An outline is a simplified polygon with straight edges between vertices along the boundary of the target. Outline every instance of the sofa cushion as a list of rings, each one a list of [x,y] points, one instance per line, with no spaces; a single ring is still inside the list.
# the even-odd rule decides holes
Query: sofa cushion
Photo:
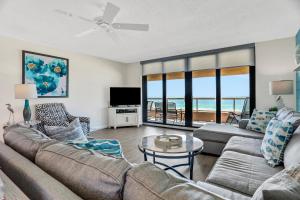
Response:
[[[222,187],[211,184],[204,182],[201,181],[197,182],[197,185],[213,193],[218,194],[221,196],[231,200],[250,200],[251,198],[250,196],[244,195],[240,193],[229,190]]]
[[[51,139],[42,133],[34,129],[27,128],[16,125],[12,125],[14,126],[9,127],[5,130],[4,137],[5,144],[6,144],[27,158],[32,161],[34,161],[37,152],[40,147],[44,144],[50,141],[51,141]]]
[[[103,200],[118,200],[122,199],[122,190],[125,178],[125,174],[132,165],[122,158],[118,159],[102,155],[100,153],[77,149],[72,146],[61,143],[57,143],[40,149],[36,157],[35,161],[37,165],[61,182],[84,199]]]
[[[269,165],[273,167],[282,163],[283,159],[284,151],[287,144],[292,136],[293,132],[294,132],[292,124],[290,123],[291,122],[278,120],[274,118],[270,121],[266,131],[266,133],[263,139],[261,147],[261,151],[264,157],[267,161]]]
[[[260,111],[256,109],[255,108],[248,123],[246,129],[262,133],[265,133],[265,131],[270,120],[274,117],[275,117],[276,113],[267,111]]]
[[[7,176],[4,172],[0,170],[0,182],[2,178],[2,185],[0,184],[0,200],[29,200],[29,198],[23,193],[21,189],[17,187],[15,183],[7,177]]]
[[[258,157],[231,151],[225,151],[216,163],[214,167],[206,180],[208,182],[214,184],[240,192],[249,195],[253,195],[257,188],[267,179],[284,168],[280,166],[274,168],[267,165],[265,159],[261,157]]]
[[[215,124],[207,124],[198,129],[194,131],[194,136],[205,141],[212,141],[224,143],[227,143],[229,139],[233,136],[240,136],[254,138],[263,138],[263,135],[260,133],[239,128],[229,125],[219,124],[213,123]]]
[[[298,127],[294,133],[292,137],[287,145],[285,150],[284,153],[284,166],[287,168],[300,163],[300,127]]]
[[[262,142],[262,140],[260,139],[247,138],[245,137],[233,136],[228,142],[223,150],[223,152],[228,151],[233,151],[250,155],[261,157],[263,157],[263,156],[260,150]]]
[[[185,200],[210,200],[225,199],[218,195],[219,194],[212,193],[204,189],[199,187],[195,184],[184,179],[178,178],[170,174],[150,163],[145,162],[141,164],[136,166],[129,170],[126,176],[126,183],[124,188],[123,197],[124,200],[172,200],[176,199]]]
[[[300,199],[300,165],[296,165],[289,168],[287,168],[268,179],[259,187],[253,196],[252,200],[265,200],[269,199],[276,200],[293,200]]]
[[[46,173],[33,163],[18,153],[8,146],[0,142],[0,166],[2,171],[32,200],[81,200],[81,198],[75,194],[69,189],[61,183]],[[11,198],[14,199],[23,199],[23,198]],[[49,146],[49,143],[45,144]]]
[[[45,125],[44,127],[46,132],[44,133],[48,136],[53,139],[55,139],[59,141],[77,141],[86,142],[88,141],[83,131],[82,127],[80,123],[79,118],[75,118],[67,127],[61,126],[49,126]]]

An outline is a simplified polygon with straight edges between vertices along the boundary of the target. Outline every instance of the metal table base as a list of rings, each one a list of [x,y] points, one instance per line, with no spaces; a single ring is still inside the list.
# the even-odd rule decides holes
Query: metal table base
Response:
[[[194,157],[199,154],[200,154],[203,149],[203,148],[200,149],[196,151],[185,153],[179,153],[176,155],[173,155],[169,153],[167,153],[164,155],[160,155],[160,153],[155,152],[147,150],[138,146],[139,150],[144,154],[144,161],[148,161],[147,155],[148,156],[152,157],[153,161],[153,164],[157,164],[166,167],[162,170],[168,171],[166,170],[171,170],[178,174],[180,176],[184,178],[188,178],[181,173],[178,170],[174,169],[180,167],[185,166],[189,166],[190,174],[190,178],[192,181],[193,177],[194,158]],[[188,162],[186,163],[174,165],[170,166],[164,163],[156,161],[156,158],[171,159],[183,159],[187,158]],[[186,154],[184,155],[178,155],[179,154]]]

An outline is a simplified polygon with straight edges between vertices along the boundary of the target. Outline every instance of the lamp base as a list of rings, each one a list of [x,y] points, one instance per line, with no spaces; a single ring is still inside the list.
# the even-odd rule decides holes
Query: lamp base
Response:
[[[285,105],[281,96],[279,96],[276,98],[276,102],[277,104],[278,110],[284,107],[285,107]]]
[[[30,121],[31,117],[31,111],[29,103],[29,100],[27,99],[25,99],[25,103],[24,107],[23,114],[24,121],[25,123]]]

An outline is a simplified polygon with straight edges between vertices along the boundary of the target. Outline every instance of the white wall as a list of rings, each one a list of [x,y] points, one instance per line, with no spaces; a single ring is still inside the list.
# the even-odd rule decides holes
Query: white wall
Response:
[[[126,65],[125,76],[125,82],[126,86],[131,87],[141,87],[142,83],[142,67],[140,63],[131,63]]]
[[[122,86],[125,81],[124,75],[125,71],[125,65],[120,63],[85,55],[53,49],[14,39],[4,37],[0,37],[0,90],[1,94],[0,99],[0,125],[4,124],[8,119],[8,112],[5,106],[6,103],[11,103],[16,110],[16,121],[22,120],[23,100],[16,100],[14,97],[14,85],[20,83],[21,83],[21,74],[22,50],[26,50],[68,58],[69,60],[69,98],[49,99],[36,99],[31,101],[31,105],[39,103],[54,102],[60,102],[65,103],[66,107],[72,114],[80,116],[89,116],[91,119],[91,127],[94,129],[103,128],[107,126],[107,108],[109,100],[109,87],[114,86]],[[0,133],[2,133],[2,129],[1,127]]]
[[[275,97],[269,95],[269,82],[276,80],[294,80],[294,86],[295,84],[295,72],[292,71],[296,68],[295,59],[295,37],[290,37],[292,38],[287,38],[263,42],[256,43],[256,104],[258,109],[267,109],[275,105]],[[138,63],[127,64],[128,71],[126,73],[127,84],[134,86],[141,85],[141,65]],[[287,95],[283,96],[284,101],[286,105],[295,109],[295,94],[293,95]]]
[[[272,106],[275,106],[275,97],[269,95],[269,82],[276,80],[294,80],[294,92],[295,90],[295,79],[296,75],[294,71],[292,71],[296,68],[295,57],[295,47],[296,49],[295,41],[295,37],[290,37],[292,38],[288,38],[264,42],[256,43],[256,102],[257,108],[262,109],[266,109]],[[286,95],[282,96],[286,106],[296,109],[296,102],[295,91],[293,95]]]

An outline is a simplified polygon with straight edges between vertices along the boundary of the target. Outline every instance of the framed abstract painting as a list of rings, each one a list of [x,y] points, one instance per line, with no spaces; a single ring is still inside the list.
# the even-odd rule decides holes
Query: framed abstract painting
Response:
[[[22,80],[23,84],[28,83],[32,83],[36,84],[38,96],[40,98],[64,98],[68,97],[69,93],[69,59],[54,56],[43,54],[27,51],[22,51]]]

